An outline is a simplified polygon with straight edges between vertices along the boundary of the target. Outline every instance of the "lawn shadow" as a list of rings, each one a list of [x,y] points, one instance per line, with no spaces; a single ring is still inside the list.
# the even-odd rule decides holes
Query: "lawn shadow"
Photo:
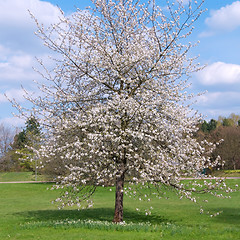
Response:
[[[24,218],[26,222],[37,222],[44,221],[42,222],[53,221],[59,221],[67,219],[76,220],[80,219],[83,220],[90,219],[96,221],[107,221],[111,222],[113,220],[114,212],[114,208],[92,208],[94,209],[74,210],[68,210],[64,209],[60,210],[47,210],[27,211],[16,213]],[[146,216],[144,212],[139,212],[126,209],[124,212],[124,221],[137,223],[142,222],[149,222],[153,224],[157,224],[173,222],[172,220],[164,218],[164,217],[156,215],[148,215]]]
[[[222,212],[221,211],[223,212],[221,213],[215,217],[213,217],[213,221],[220,222],[218,223],[223,223],[235,225],[239,227],[240,227],[240,209],[238,208],[221,208],[220,210],[216,208],[211,208],[211,210],[213,213],[217,213],[218,211]]]

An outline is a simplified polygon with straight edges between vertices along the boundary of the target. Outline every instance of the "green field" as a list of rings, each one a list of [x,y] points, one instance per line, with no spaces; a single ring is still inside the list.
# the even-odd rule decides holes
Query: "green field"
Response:
[[[126,197],[124,201],[124,220],[128,223],[132,222],[132,225],[122,226],[111,225],[111,221],[113,217],[114,207],[114,191],[109,191],[109,189],[99,187],[94,197],[95,203],[94,208],[86,210],[79,211],[73,208],[71,209],[58,210],[56,206],[50,203],[57,197],[58,193],[47,189],[52,184],[12,184],[0,184],[0,239],[47,239],[51,240],[72,239],[131,239],[203,239],[225,239],[240,239],[240,192],[233,193],[231,199],[219,199],[208,196],[209,202],[205,207],[209,210],[214,212],[220,209],[223,213],[215,217],[199,213],[199,207],[195,204],[187,200],[180,200],[170,192],[169,199],[162,198],[153,200],[151,204],[154,208],[151,216],[146,216],[143,210],[148,207],[150,203],[135,201]],[[89,219],[94,221],[109,222],[109,226],[95,223],[91,224],[84,221]],[[227,181],[232,184],[240,184],[240,179]],[[137,213],[136,208],[143,209]],[[140,227],[139,222],[144,224]]]
[[[240,177],[240,170],[220,170],[218,171],[214,171],[212,175],[216,176],[217,177]]]
[[[6,182],[23,181],[35,181],[35,173],[31,172],[0,172],[0,182]],[[240,170],[219,170],[221,171],[217,171],[213,172],[213,175],[219,177],[240,177]],[[52,180],[52,179],[46,176],[37,174],[37,181],[47,181]]]
[[[35,181],[36,179],[36,177],[34,173],[32,172],[0,172],[0,182],[6,182],[23,181]],[[44,181],[48,179],[45,176],[41,175],[37,175],[37,181]]]

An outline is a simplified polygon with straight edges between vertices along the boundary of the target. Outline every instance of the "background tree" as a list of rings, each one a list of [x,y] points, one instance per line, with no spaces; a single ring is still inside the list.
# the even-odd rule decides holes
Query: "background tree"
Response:
[[[226,169],[233,169],[235,170],[240,168],[240,128],[236,126],[221,126],[214,131],[208,136],[208,140],[212,140],[210,141],[215,142],[222,140],[223,138],[223,142],[217,146],[215,150],[213,152],[213,157],[219,156],[221,157],[221,161],[225,162],[223,163],[221,168]]]
[[[8,160],[7,153],[10,151],[12,142],[13,142],[15,132],[9,127],[4,125],[5,124],[1,124],[0,127],[0,169],[1,171],[12,170],[16,167],[16,165],[15,161],[6,161]]]
[[[19,171],[24,170],[31,171],[36,170],[36,164],[33,159],[34,154],[32,149],[30,148],[32,147],[36,148],[36,145],[38,141],[39,143],[40,132],[40,128],[39,124],[35,118],[33,117],[29,117],[31,118],[27,119],[25,128],[14,136],[13,132],[10,131],[10,127],[7,132],[9,137],[11,132],[12,136],[12,142],[10,142],[10,137],[9,139],[9,143],[7,148],[2,157],[2,170],[7,171]]]
[[[207,122],[206,121],[205,119],[201,125],[201,131],[205,133],[208,132],[209,132],[209,126]]]
[[[233,120],[234,124],[234,126],[237,126],[240,119],[240,115],[237,115],[233,113],[231,113],[229,117],[229,118]]]
[[[33,149],[38,149],[40,142],[40,136],[41,132],[40,130],[40,126],[38,122],[34,117],[29,117],[31,118],[28,118],[25,124],[25,128],[18,134],[15,137],[15,146],[13,145],[15,152],[18,156],[18,157],[21,162],[21,166],[28,170],[35,171],[36,175],[37,173],[37,167],[38,169],[37,163],[37,159]]]
[[[216,120],[212,119],[208,122],[205,121],[205,119],[201,125],[201,131],[205,132],[203,133],[208,133],[217,128],[218,122]]]
[[[6,154],[6,153],[9,149],[11,146],[12,140],[13,142],[14,133],[10,127],[3,125],[5,124],[0,124],[0,157],[1,157]]]
[[[214,159],[218,156],[221,156],[221,161],[226,163],[219,168],[228,169],[236,169],[240,168],[239,162],[240,156],[239,147],[240,138],[239,133],[240,129],[238,124],[240,116],[233,113],[228,117],[219,116],[218,121],[213,119],[208,122],[204,121],[201,123],[199,130],[196,135],[196,138],[200,141],[207,140],[211,142],[215,142],[216,143],[222,140],[224,141],[216,147],[212,154],[212,158]]]
[[[94,8],[88,11],[77,10],[69,19],[61,15],[61,21],[50,29],[46,29],[35,20],[38,26],[38,33],[45,45],[60,55],[56,60],[56,68],[49,72],[39,60],[44,70],[41,74],[52,84],[39,86],[43,93],[38,98],[26,97],[34,106],[32,112],[45,127],[43,144],[38,152],[47,161],[58,158],[67,163],[68,175],[60,179],[59,184],[63,191],[62,196],[58,199],[63,206],[76,204],[80,207],[84,206],[84,200],[88,206],[92,206],[90,196],[94,193],[96,186],[114,184],[116,188],[114,222],[123,222],[123,195],[128,194],[136,197],[142,194],[140,188],[146,188],[146,194],[141,199],[150,199],[150,192],[159,196],[166,186],[175,188],[180,194],[194,201],[197,199],[190,192],[217,192],[212,188],[224,185],[212,184],[206,181],[196,189],[194,181],[191,186],[183,184],[180,179],[183,175],[197,177],[204,167],[214,165],[205,153],[213,148],[206,140],[200,144],[193,137],[200,119],[185,103],[191,97],[185,91],[188,86],[187,81],[191,73],[201,69],[194,62],[195,58],[188,58],[188,52],[194,45],[184,40],[192,33],[193,25],[200,15],[202,3],[190,1],[186,8],[182,1],[175,1],[162,8],[153,1],[143,4],[138,0],[92,0]],[[128,185],[124,187],[125,180],[128,180]]]
[[[240,116],[233,113],[232,113],[228,116],[230,117],[219,116],[218,121],[222,124],[220,125],[227,126],[237,126],[240,119]]]
[[[228,118],[224,118],[222,122],[222,125],[227,127],[230,126],[234,126],[234,121],[232,119]]]

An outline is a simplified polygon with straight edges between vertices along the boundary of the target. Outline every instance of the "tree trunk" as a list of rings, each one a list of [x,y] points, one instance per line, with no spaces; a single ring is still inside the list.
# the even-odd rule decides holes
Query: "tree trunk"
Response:
[[[238,169],[236,167],[236,162],[234,158],[233,161],[233,166],[234,170]]]
[[[116,187],[115,204],[115,212],[113,222],[115,223],[122,222],[123,220],[123,197],[124,179],[124,173],[122,173],[120,177],[117,177],[116,182]]]

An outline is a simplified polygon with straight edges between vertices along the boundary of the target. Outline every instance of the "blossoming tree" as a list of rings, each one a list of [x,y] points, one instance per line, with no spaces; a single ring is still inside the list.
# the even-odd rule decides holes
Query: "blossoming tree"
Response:
[[[180,1],[166,1],[164,6],[159,6],[152,0],[148,2],[139,0],[92,0],[94,8],[83,11],[79,9],[69,17],[65,17],[63,13],[58,24],[46,29],[34,18],[38,26],[38,34],[43,40],[45,45],[55,52],[55,68],[50,71],[39,61],[44,70],[40,73],[49,82],[38,86],[42,92],[40,97],[26,96],[34,105],[32,110],[46,130],[43,144],[38,153],[47,160],[60,159],[67,166],[68,174],[60,179],[57,188],[63,188],[63,193],[58,200],[62,206],[76,204],[80,207],[91,206],[90,196],[94,193],[96,186],[104,186],[115,185],[116,189],[114,223],[123,221],[123,194],[143,199],[150,200],[150,192],[157,196],[164,190],[164,186],[175,188],[182,195],[194,201],[197,200],[190,193],[195,192],[210,192],[221,183],[204,182],[196,187],[194,181],[190,187],[179,181],[182,176],[198,177],[202,169],[214,165],[205,152],[212,150],[212,145],[206,142],[199,143],[192,137],[201,118],[188,107],[190,96],[186,91],[190,74],[200,69],[194,58],[189,58],[189,51],[194,45],[185,41],[193,29],[193,25],[200,15],[203,2],[199,3],[191,1],[187,5]],[[140,196],[139,188],[145,188],[144,195]]]

